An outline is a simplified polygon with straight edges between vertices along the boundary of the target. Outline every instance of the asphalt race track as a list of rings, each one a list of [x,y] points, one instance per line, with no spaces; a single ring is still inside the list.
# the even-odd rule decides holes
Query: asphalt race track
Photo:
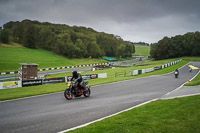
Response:
[[[189,79],[191,79],[199,70],[193,70],[191,74],[189,71],[188,66],[184,66],[183,68],[179,69],[180,74],[178,79],[175,79],[173,73],[165,74],[167,75],[154,76],[132,80],[108,84],[97,86],[91,88],[91,97],[87,98],[82,97],[80,98],[75,98],[69,101],[64,98],[63,92],[47,95],[4,102],[0,102],[0,132],[5,133],[19,133],[24,132],[43,133],[47,132],[49,133],[53,133],[68,129],[94,120],[104,117],[123,110],[142,103],[149,100],[153,99],[158,98],[182,85],[184,83]],[[200,67],[200,63],[194,63],[199,65]]]

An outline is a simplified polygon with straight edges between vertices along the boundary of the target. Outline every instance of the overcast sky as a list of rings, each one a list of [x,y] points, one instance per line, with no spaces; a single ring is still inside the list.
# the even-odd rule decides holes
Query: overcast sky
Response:
[[[97,31],[104,32],[112,34],[121,36],[125,40],[135,42],[144,41],[142,42],[152,43],[157,42],[165,36],[171,37],[177,35],[182,35],[188,32],[200,31],[200,0],[0,0],[0,26],[10,21],[20,21],[25,19],[36,20],[42,22],[46,22],[62,24],[66,24],[71,26],[75,25],[80,26],[90,27]]]

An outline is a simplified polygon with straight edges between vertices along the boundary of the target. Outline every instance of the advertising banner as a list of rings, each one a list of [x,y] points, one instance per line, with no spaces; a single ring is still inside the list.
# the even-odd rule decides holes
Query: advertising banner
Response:
[[[92,74],[91,76],[90,74],[90,79],[93,79],[98,78],[98,74]]]
[[[142,70],[138,70],[138,74],[142,74]]]
[[[98,74],[93,74],[91,75],[82,75],[82,78],[85,80],[93,79],[98,78]],[[73,76],[69,76],[65,77],[65,82],[70,81],[72,77]]]
[[[44,79],[42,80],[42,84],[47,84],[54,83],[58,83],[65,82],[65,78],[64,77],[60,77],[58,78],[50,78]]]
[[[134,70],[133,73],[134,76],[138,75],[138,70]]]
[[[67,82],[71,80],[72,76],[69,76],[65,77],[65,82]]]
[[[12,81],[8,82],[1,82],[0,85],[0,89],[14,88],[22,87],[21,82],[22,81]]]
[[[98,78],[107,78],[107,73],[101,73],[103,74],[98,74]]]
[[[27,86],[40,85],[42,85],[42,79],[39,79],[35,80],[26,80],[22,81],[22,87]]]
[[[91,79],[91,75],[84,75],[81,77],[85,80],[87,80]]]

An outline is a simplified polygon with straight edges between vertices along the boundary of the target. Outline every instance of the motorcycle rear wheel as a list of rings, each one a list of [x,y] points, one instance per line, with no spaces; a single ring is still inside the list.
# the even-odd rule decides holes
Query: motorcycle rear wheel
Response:
[[[68,89],[67,88],[64,92],[64,95],[67,100],[71,100],[73,97],[73,96],[70,90]]]

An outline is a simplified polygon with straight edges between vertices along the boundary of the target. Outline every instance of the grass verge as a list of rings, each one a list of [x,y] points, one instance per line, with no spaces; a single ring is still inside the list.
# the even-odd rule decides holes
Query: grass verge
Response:
[[[200,73],[196,76],[198,77],[194,77],[196,78],[194,79],[191,81],[190,81],[183,86],[193,86],[200,85]]]
[[[72,133],[108,133],[158,133],[156,132],[163,133],[199,133],[200,131],[200,95],[196,95],[198,96],[193,96],[189,97],[173,99],[169,100],[161,100],[155,101],[145,105],[141,106],[129,111],[124,112],[120,114],[92,124],[88,126],[72,131],[69,132]]]

